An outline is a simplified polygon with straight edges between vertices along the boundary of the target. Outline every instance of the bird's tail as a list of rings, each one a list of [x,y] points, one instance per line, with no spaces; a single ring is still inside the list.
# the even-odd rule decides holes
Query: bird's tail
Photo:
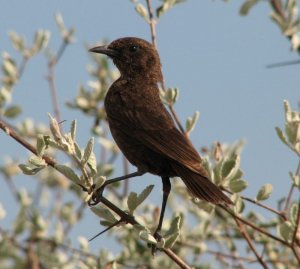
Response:
[[[222,192],[220,188],[213,183],[206,177],[196,173],[181,165],[176,164],[172,166],[176,173],[183,181],[192,195],[193,195],[197,198],[216,204],[224,203],[228,204],[232,204],[232,201]]]

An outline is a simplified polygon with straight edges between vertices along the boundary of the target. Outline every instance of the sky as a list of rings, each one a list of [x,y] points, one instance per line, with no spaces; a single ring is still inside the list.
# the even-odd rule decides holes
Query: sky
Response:
[[[203,1],[190,0],[174,8],[162,17],[157,25],[157,38],[164,76],[167,86],[180,88],[180,96],[175,108],[182,122],[196,110],[200,112],[200,119],[191,137],[196,148],[210,145],[216,141],[231,143],[244,138],[246,144],[241,156],[241,166],[250,185],[244,194],[253,198],[262,184],[271,183],[275,189],[269,202],[274,205],[276,201],[289,191],[290,184],[289,171],[295,171],[298,161],[295,155],[280,142],[275,133],[275,126],[284,127],[283,100],[288,99],[295,109],[299,100],[299,65],[267,70],[266,65],[276,62],[297,59],[297,54],[291,51],[289,41],[282,36],[279,29],[269,18],[270,10],[268,3],[260,3],[245,17],[239,16],[239,8],[242,1]],[[104,38],[111,41],[119,37],[134,36],[150,40],[149,27],[135,11],[132,2],[126,0],[52,1],[7,1],[1,0],[0,51],[7,51],[19,60],[18,54],[12,48],[7,33],[12,30],[22,34],[30,40],[37,29],[49,29],[52,34],[50,45],[55,51],[61,42],[54,18],[54,14],[59,11],[63,16],[66,26],[76,28],[76,42],[69,46],[56,70],[56,79],[63,118],[70,121],[76,117],[81,128],[79,140],[84,145],[91,134],[87,131],[92,122],[75,111],[69,109],[64,106],[65,102],[74,98],[80,84],[85,84],[89,78],[85,68],[90,58],[85,49],[85,44],[95,44]],[[47,112],[53,112],[46,78],[46,59],[40,54],[31,61],[25,71],[22,81],[15,89],[13,102],[21,104],[24,108],[21,118],[30,118],[47,124]],[[24,161],[27,155],[26,151],[2,133],[0,137],[0,165],[7,155],[17,156]],[[161,195],[159,184],[155,191]],[[4,196],[0,201],[6,205]],[[153,5],[157,5],[158,1],[153,1]],[[97,232],[98,226],[92,230]]]

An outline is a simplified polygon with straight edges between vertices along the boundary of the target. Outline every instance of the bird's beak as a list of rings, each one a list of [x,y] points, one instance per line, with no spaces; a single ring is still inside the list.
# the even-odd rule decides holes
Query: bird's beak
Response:
[[[104,54],[110,57],[114,57],[117,56],[117,52],[115,50],[111,49],[109,49],[107,45],[103,46],[99,46],[89,49],[90,53],[91,52],[97,53]]]

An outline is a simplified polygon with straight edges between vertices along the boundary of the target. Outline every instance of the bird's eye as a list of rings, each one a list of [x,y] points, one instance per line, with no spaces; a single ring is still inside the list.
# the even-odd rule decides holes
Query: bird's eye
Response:
[[[136,45],[131,45],[129,48],[130,52],[136,52],[137,51],[139,47]]]

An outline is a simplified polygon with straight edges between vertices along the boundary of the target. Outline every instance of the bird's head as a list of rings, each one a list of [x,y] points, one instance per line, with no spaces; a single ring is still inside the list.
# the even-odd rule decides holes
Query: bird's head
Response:
[[[161,66],[159,56],[154,46],[148,42],[142,39],[133,37],[126,37],[115,40],[106,46],[98,46],[89,50],[92,52],[104,54],[110,57],[119,70],[122,76],[133,79],[139,77],[144,77],[144,79],[152,79],[157,81],[155,82],[162,82]]]

